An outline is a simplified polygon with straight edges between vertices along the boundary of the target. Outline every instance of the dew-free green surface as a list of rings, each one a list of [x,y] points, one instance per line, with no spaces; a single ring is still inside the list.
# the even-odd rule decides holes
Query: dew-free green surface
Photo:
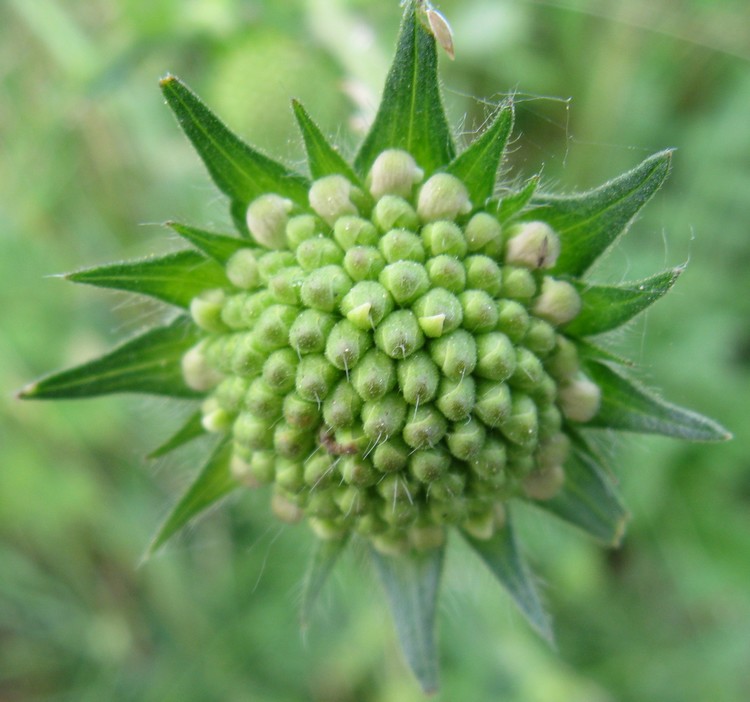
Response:
[[[148,464],[141,458],[177,429],[191,411],[171,401],[119,397],[67,403],[18,403],[11,394],[39,374],[93,357],[158,318],[153,308],[118,294],[45,277],[86,266],[168,252],[183,245],[155,224],[172,218],[218,232],[231,230],[226,207],[164,105],[156,80],[171,70],[208,98],[233,58],[256,51],[248,65],[260,65],[273,43],[248,41],[250,35],[289,37],[309,50],[327,90],[353,73],[374,94],[359,110],[374,106],[395,37],[399,3],[331,2],[80,2],[10,0],[0,7],[0,188],[1,356],[0,485],[0,698],[28,700],[420,700],[420,694],[400,660],[385,612],[385,598],[362,557],[347,555],[326,587],[303,641],[297,622],[301,584],[312,541],[304,528],[280,527],[269,518],[264,495],[234,498],[228,511],[215,511],[157,558],[138,566],[150,537],[211,448],[200,438],[170,458]],[[640,362],[638,377],[663,389],[665,397],[718,419],[737,436],[725,445],[689,445],[666,439],[624,438],[600,443],[618,477],[632,517],[622,550],[608,553],[534,509],[515,515],[556,629],[557,654],[538,640],[459,538],[448,551],[440,612],[441,700],[733,701],[750,696],[747,662],[750,657],[750,478],[747,400],[750,383],[750,260],[747,104],[750,99],[750,19],[745,2],[551,4],[445,0],[439,5],[454,27],[457,62],[439,57],[449,113],[468,136],[492,111],[465,95],[497,101],[516,90],[516,123],[509,152],[517,187],[536,172],[557,191],[585,190],[628,170],[659,149],[675,147],[671,176],[592,279],[610,286],[689,262],[674,290],[621,332],[618,350]],[[294,77],[274,53],[272,75],[279,104],[239,94],[231,128],[296,167],[304,154],[288,104]],[[314,119],[352,156],[348,102],[315,105],[313,90],[301,97]],[[258,139],[247,125],[269,125]]]

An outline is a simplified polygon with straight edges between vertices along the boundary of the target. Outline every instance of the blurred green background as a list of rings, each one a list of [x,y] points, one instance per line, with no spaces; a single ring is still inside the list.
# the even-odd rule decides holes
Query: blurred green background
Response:
[[[0,390],[0,702],[43,700],[407,702],[421,697],[399,658],[383,600],[362,558],[352,552],[330,584],[311,628],[302,636],[296,619],[301,577],[312,539],[305,528],[281,527],[269,517],[265,496],[246,495],[205,519],[158,558],[140,563],[150,535],[196,466],[198,446],[149,465],[142,457],[186,415],[180,403],[131,397],[51,404],[16,402],[13,391],[43,372],[91,357],[161,314],[155,306],[50,278],[76,267],[163,251],[177,244],[157,223],[171,218],[213,228],[228,228],[226,208],[163,103],[155,79],[169,70],[186,79],[242,136],[298,165],[303,157],[287,101],[296,95],[346,151],[356,145],[356,131],[377,103],[399,20],[398,3],[367,0],[149,0],[3,0],[0,5]],[[567,191],[595,186],[664,147],[678,147],[672,176],[616,251],[594,273],[599,281],[631,279],[689,260],[674,293],[618,336],[618,349],[639,361],[642,375],[668,397],[718,419],[737,435],[732,443],[710,447],[641,436],[612,439],[611,456],[634,520],[622,550],[608,554],[567,528],[531,512],[522,514],[529,557],[536,566],[559,634],[557,653],[536,640],[483,569],[454,543],[450,553],[440,616],[444,700],[506,700],[510,702],[736,702],[750,697],[750,255],[750,7],[745,0],[538,0],[445,0],[439,5],[454,27],[457,61],[441,60],[448,110],[467,140],[497,100],[515,92],[518,109],[509,180],[542,171],[545,184]]]

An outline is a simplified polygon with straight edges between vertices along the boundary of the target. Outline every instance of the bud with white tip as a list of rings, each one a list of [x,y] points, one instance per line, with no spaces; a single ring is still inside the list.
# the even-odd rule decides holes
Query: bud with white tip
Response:
[[[254,239],[261,245],[271,249],[280,249],[286,247],[286,227],[293,205],[292,201],[275,194],[266,194],[255,199],[249,204],[246,215],[247,226]]]
[[[545,277],[539,297],[535,301],[531,312],[554,325],[562,325],[574,319],[579,313],[581,309],[581,299],[575,287],[567,282],[549,277]]]
[[[531,221],[517,225],[511,230],[506,246],[505,261],[510,264],[522,266],[533,269],[548,269],[553,268],[560,254],[560,239],[548,224],[540,221]]]
[[[192,389],[203,392],[211,389],[217,385],[222,379],[223,375],[216,370],[208,361],[205,356],[203,349],[203,344],[201,343],[187,351],[182,357],[181,362],[181,366],[182,372],[186,385]]]
[[[396,195],[406,198],[410,197],[414,186],[421,181],[424,176],[424,171],[418,167],[413,157],[405,151],[394,149],[384,151],[375,159],[367,178],[367,185],[370,192],[375,199],[379,199],[384,195],[389,194]]]
[[[590,421],[598,412],[601,402],[601,390],[599,386],[580,373],[575,379],[559,388],[558,401],[561,409],[566,418],[573,421],[582,422]]]
[[[352,195],[356,196],[356,188],[344,177],[340,175],[330,175],[315,181],[312,185],[308,195],[310,204],[313,209],[324,221],[333,226],[338,218],[347,215],[359,215],[358,209],[352,201]]]
[[[440,220],[454,220],[460,215],[468,214],[472,210],[472,206],[467,189],[459,179],[447,173],[437,173],[429,178],[421,188],[418,196],[417,213],[422,221],[429,222]]]

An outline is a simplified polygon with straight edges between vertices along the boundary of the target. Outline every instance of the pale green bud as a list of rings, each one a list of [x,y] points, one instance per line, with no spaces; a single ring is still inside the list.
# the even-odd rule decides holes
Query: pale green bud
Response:
[[[548,269],[554,267],[560,253],[560,239],[548,224],[540,221],[529,221],[514,226],[509,233],[506,244],[505,259],[506,263],[526,267],[532,269]]]
[[[529,396],[519,392],[513,393],[511,411],[510,415],[500,423],[499,427],[505,437],[513,443],[523,447],[535,446],[538,435],[538,421],[536,404]]]
[[[478,384],[476,392],[476,400],[474,410],[475,415],[488,427],[494,428],[510,416],[511,408],[511,394],[510,389],[506,383],[483,381]]]
[[[541,292],[534,302],[532,309],[533,314],[546,320],[554,325],[562,325],[576,317],[581,309],[581,299],[575,287],[566,281],[559,280],[549,277],[544,277]]]
[[[540,381],[535,386],[528,389],[527,391],[539,406],[545,406],[554,402],[557,397],[557,382],[553,379],[547,373],[543,373]]]
[[[430,286],[430,281],[424,266],[414,261],[399,261],[387,265],[379,275],[379,282],[390,292],[397,304],[402,305],[409,304],[428,290]]]
[[[361,414],[363,430],[365,434],[373,440],[378,441],[397,434],[404,427],[407,411],[407,405],[401,396],[396,393],[391,393],[381,398],[367,402],[363,405]]]
[[[274,432],[274,448],[279,455],[290,460],[301,460],[309,455],[313,449],[313,435],[307,430],[289,425],[282,421],[275,425]],[[302,489],[303,476],[302,467],[300,466],[298,472],[300,485],[296,490]]]
[[[530,391],[537,387],[543,380],[545,375],[543,365],[537,356],[529,350],[520,346],[515,352],[516,356],[516,367],[510,379],[510,383],[514,388],[518,388],[526,391]]]
[[[282,249],[286,244],[286,227],[293,205],[292,201],[274,194],[265,194],[255,199],[248,206],[246,214],[246,220],[249,231],[257,243],[269,249]]]
[[[357,394],[364,400],[376,400],[392,390],[396,383],[396,370],[394,361],[381,351],[377,349],[370,349],[362,358],[351,375],[351,383]],[[400,363],[408,363],[415,355]]]
[[[274,514],[280,520],[290,524],[298,522],[303,518],[304,514],[303,510],[292,502],[288,497],[278,492],[274,492],[271,501],[271,507]]]
[[[404,528],[414,523],[417,519],[419,515],[419,509],[416,504],[408,501],[386,501],[384,500],[380,508],[380,515],[386,522],[392,526],[397,527],[398,532],[402,533]],[[405,535],[403,538],[406,542],[408,549],[408,539]]]
[[[337,309],[340,302],[353,285],[352,281],[339,266],[328,265],[309,273],[301,287],[301,299],[305,305],[325,312],[332,312]]]
[[[226,297],[223,303],[221,313],[221,320],[225,326],[233,330],[238,330],[247,328],[244,309],[247,302],[253,295],[246,293],[241,293]]]
[[[256,347],[254,334],[250,333],[236,335],[236,341],[231,353],[231,369],[233,373],[244,376],[254,376],[261,370],[266,358],[266,354]]]
[[[465,228],[464,233],[469,251],[474,252],[480,251],[491,243],[498,250],[502,244],[502,239],[501,226],[497,219],[491,215],[485,212],[479,212],[470,219]]]
[[[530,322],[529,328],[523,340],[524,346],[540,357],[546,357],[555,349],[557,342],[556,333],[554,327],[543,320],[534,318]]]
[[[306,429],[310,429],[316,425],[320,417],[320,412],[317,403],[305,400],[295,392],[291,392],[285,395],[282,410],[285,421],[291,425]]]
[[[374,281],[361,281],[353,286],[341,301],[340,308],[341,313],[346,316],[348,320],[360,329],[367,330],[373,329],[393,310],[394,306],[393,298],[383,285]]]
[[[275,302],[272,294],[268,290],[263,290],[242,297],[243,303],[241,316],[245,328],[251,328],[262,313],[266,309]]]
[[[304,481],[310,488],[323,490],[333,485],[339,481],[334,466],[334,462],[331,456],[325,452],[319,451],[307,459],[304,463],[304,469],[303,473]]]
[[[318,354],[309,354],[303,356],[298,366],[295,382],[297,393],[304,399],[309,401],[322,402],[335,385],[341,374],[339,370],[329,363],[325,356]]]
[[[476,374],[483,378],[496,381],[503,381],[511,377],[516,370],[517,362],[517,353],[511,341],[503,334],[499,332],[493,332],[488,334],[483,334],[476,337],[477,355]]]
[[[459,499],[464,493],[466,485],[466,478],[464,474],[456,472],[449,472],[439,480],[431,484],[429,496],[432,499],[448,503],[459,502]]]
[[[425,405],[417,407],[414,412],[409,412],[402,434],[402,438],[411,448],[420,449],[433,448],[444,437],[447,430],[447,421],[439,410],[431,405]]]
[[[309,272],[327,265],[333,265],[342,263],[344,257],[344,253],[337,243],[331,239],[323,236],[317,236],[306,240],[298,246],[295,253],[296,259],[302,269]]]
[[[463,310],[458,298],[448,291],[442,288],[434,288],[413,302],[412,311],[416,314],[419,323],[426,336],[434,338],[447,334],[458,328],[463,320]]]
[[[501,477],[504,481],[504,470],[507,460],[507,451],[504,443],[496,438],[490,436],[475,458],[470,461],[470,467],[473,473],[480,478],[486,480],[492,480],[495,484]],[[507,402],[510,404],[510,397]]]
[[[360,488],[369,487],[376,484],[380,479],[383,476],[373,468],[369,461],[365,460],[358,456],[352,455],[343,456],[339,464],[339,470],[344,481],[349,485]]]
[[[336,492],[335,500],[341,512],[348,517],[360,517],[371,511],[372,501],[368,496],[367,491],[351,485],[349,485]]]
[[[496,527],[494,513],[490,506],[480,513],[471,515],[468,519],[461,523],[461,528],[475,538],[481,540],[488,540],[494,535]]]
[[[438,395],[437,406],[446,418],[456,423],[469,417],[474,407],[476,397],[474,379],[470,376],[459,379],[442,378]]]
[[[405,555],[409,550],[409,542],[407,537],[397,533],[384,533],[373,535],[371,539],[372,546],[380,553],[386,556],[396,557]]]
[[[237,455],[233,454],[230,461],[230,474],[237,482],[248,488],[255,489],[262,485],[253,474],[248,463],[244,459]]]
[[[267,385],[278,394],[282,395],[292,391],[295,385],[295,380],[298,358],[295,352],[289,348],[283,348],[271,353],[263,365],[262,376]]]
[[[436,256],[444,254],[460,258],[464,257],[467,251],[467,244],[462,231],[453,221],[435,221],[425,225],[420,232],[426,249],[431,256]]]
[[[275,482],[278,488],[282,488],[283,493],[288,498],[292,498],[293,495],[298,495],[305,488],[304,477],[304,471],[302,463],[296,460],[285,457],[277,458],[276,465],[276,473]],[[294,500],[299,504],[300,500]]]
[[[502,292],[504,296],[513,299],[523,301],[529,301],[536,294],[537,288],[536,282],[531,271],[525,268],[505,266],[503,270],[503,288]]]
[[[283,399],[262,377],[258,377],[251,382],[246,394],[244,402],[246,408],[250,411],[257,417],[271,421],[277,419],[281,414]]]
[[[362,356],[372,345],[371,335],[357,327],[347,319],[343,319],[333,327],[327,340],[325,354],[328,359],[333,365],[347,373],[356,366]]]
[[[323,402],[323,417],[327,425],[334,429],[344,428],[354,423],[359,417],[362,406],[362,400],[355,390],[351,383],[343,378]]]
[[[248,462],[250,472],[257,482],[262,485],[269,484],[275,479],[276,459],[274,452],[270,451],[255,451]]]
[[[400,310],[392,313],[381,322],[375,333],[375,341],[378,347],[391,358],[398,359],[405,359],[424,345],[424,336],[414,314],[409,310]]]
[[[545,440],[553,436],[559,432],[562,426],[562,414],[556,405],[552,404],[544,407],[538,408],[539,436],[540,440]]]
[[[525,336],[530,325],[530,318],[525,306],[514,300],[497,300],[498,316],[497,330],[502,332],[508,336],[514,343],[519,343]]]
[[[236,413],[241,409],[244,402],[245,395],[249,386],[249,381],[245,378],[234,376],[230,376],[221,381],[214,391],[213,396],[218,402],[220,407],[231,413]]]
[[[235,414],[221,407],[218,401],[215,397],[210,397],[203,403],[202,412],[201,424],[206,431],[212,433],[224,433],[230,429],[235,418]]]
[[[466,286],[466,273],[463,265],[454,257],[446,255],[441,255],[428,260],[425,266],[432,284],[436,287],[442,287],[454,293],[458,293],[464,290]]]
[[[417,212],[422,222],[431,222],[439,220],[454,220],[460,215],[468,214],[472,208],[468,193],[464,185],[458,178],[446,173],[437,173],[429,178],[420,189],[418,197]]]
[[[558,396],[559,405],[565,417],[570,420],[580,422],[586,422],[592,419],[598,411],[601,403],[601,389],[584,375],[580,374],[572,380],[560,386]]]
[[[481,255],[475,255],[465,258],[464,263],[467,280],[467,287],[470,288],[484,291],[494,298],[498,296],[502,289],[502,273],[500,267],[494,260],[487,256]]]
[[[496,303],[490,295],[482,290],[466,290],[458,296],[463,312],[463,327],[470,331],[479,333],[491,331],[496,327],[499,317]]]
[[[296,250],[299,245],[304,241],[315,236],[323,233],[323,228],[319,222],[313,215],[306,214],[292,217],[287,222],[285,233],[287,245],[292,250]]]
[[[332,226],[338,218],[347,215],[359,215],[358,209],[352,201],[352,198],[356,199],[357,195],[354,186],[344,177],[340,175],[329,175],[314,182],[309,191],[309,201],[312,208],[325,222]]]
[[[544,469],[553,467],[557,465],[563,465],[569,456],[571,445],[570,440],[566,434],[560,432],[544,440],[539,446],[535,454],[536,464],[539,469]]]
[[[400,437],[392,437],[387,440],[379,443],[372,454],[372,461],[374,466],[381,472],[396,472],[401,470],[406,467],[410,455],[412,451]]]
[[[280,250],[263,253],[257,260],[259,275],[262,281],[267,283],[277,274],[295,264],[295,258],[292,252],[285,250]]]
[[[440,379],[439,369],[434,362],[426,352],[420,351],[407,358],[398,362],[397,373],[400,393],[409,404],[418,406],[429,402],[436,396]]]
[[[477,345],[474,336],[462,328],[449,333],[431,342],[429,350],[432,359],[448,378],[460,378],[470,374],[474,371],[477,363]]]
[[[415,211],[411,204],[403,198],[393,195],[386,195],[378,200],[372,212],[372,220],[383,233],[395,228],[412,229],[416,229],[419,224],[419,220]]]
[[[381,152],[375,160],[367,177],[367,187],[374,198],[378,199],[387,194],[397,195],[406,198],[410,197],[414,186],[421,181],[424,176],[424,171],[418,167],[412,156],[405,151],[392,149]]]
[[[553,352],[545,361],[545,367],[552,377],[559,381],[569,380],[578,373],[579,369],[578,351],[574,343],[562,335],[557,335],[556,340],[556,346]]]
[[[228,331],[227,327],[223,321],[221,315],[225,299],[225,294],[223,290],[218,289],[204,291],[192,299],[190,305],[190,313],[195,323],[201,328],[209,332],[220,333]]]
[[[289,344],[298,354],[319,353],[325,349],[326,341],[335,324],[335,318],[330,314],[313,309],[308,309],[301,312],[291,325],[289,332]]]
[[[318,490],[310,493],[305,509],[306,514],[314,519],[312,523],[314,531],[318,534],[320,527],[323,527],[324,538],[333,538],[332,533],[330,530],[331,526],[336,535],[339,535],[340,527],[336,527],[333,522],[341,513],[334,499],[333,490]]]
[[[275,304],[269,307],[263,312],[257,321],[253,330],[254,344],[262,351],[271,351],[289,345],[289,331],[298,314],[297,309],[292,306]]]
[[[549,500],[556,496],[562,488],[565,481],[565,472],[561,465],[555,465],[550,467],[534,470],[524,477],[522,481],[522,487],[526,496],[532,499],[539,500]]]
[[[345,271],[354,281],[371,280],[377,280],[386,263],[385,259],[377,248],[368,246],[357,246],[347,251],[345,255],[343,266]]]
[[[448,471],[452,462],[452,458],[445,450],[438,448],[415,451],[410,459],[409,466],[410,473],[414,478],[422,483],[431,483],[443,477]]]
[[[379,242],[379,248],[388,263],[393,263],[397,261],[406,260],[415,261],[419,263],[424,263],[426,257],[424,248],[421,238],[417,235],[405,229],[392,229],[381,238]]]
[[[285,269],[277,273],[269,280],[268,285],[269,289],[272,294],[275,301],[282,304],[295,305],[301,303],[301,287],[306,277],[304,272],[300,267],[295,266]]]
[[[479,455],[486,440],[486,430],[483,424],[472,417],[469,421],[453,424],[446,437],[446,441],[449,449],[452,455],[461,460],[470,461]]]
[[[446,539],[445,530],[442,526],[434,525],[430,526],[415,526],[410,529],[408,537],[410,542],[416,549],[424,551],[442,547]]]
[[[181,368],[184,381],[191,389],[202,392],[210,390],[220,382],[223,376],[220,372],[215,369],[208,361],[205,354],[205,346],[202,342],[193,347],[182,356],[181,361]]]
[[[333,237],[344,250],[348,250],[355,246],[374,246],[378,244],[379,235],[375,226],[369,221],[360,217],[350,216],[344,216],[336,220],[333,229]]]
[[[240,249],[229,258],[226,264],[225,269],[227,277],[234,286],[244,290],[251,290],[258,286],[260,279],[255,252],[250,249]]]
[[[233,425],[232,430],[234,441],[238,444],[254,451],[258,451],[272,448],[272,433],[269,426],[269,422],[265,420],[255,416],[249,412],[242,412],[236,419]]]

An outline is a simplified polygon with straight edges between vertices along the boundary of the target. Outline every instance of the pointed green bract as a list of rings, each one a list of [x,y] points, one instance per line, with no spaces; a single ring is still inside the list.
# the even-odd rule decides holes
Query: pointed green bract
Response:
[[[347,538],[340,539],[319,540],[315,546],[315,550],[308,566],[303,585],[302,601],[300,608],[300,618],[303,626],[307,626],[314,606],[334,566],[343,552],[348,542]]]
[[[212,232],[173,221],[165,222],[165,224],[197,248],[220,264],[225,265],[234,253],[243,248],[247,248],[249,244],[244,240],[229,236]]]
[[[434,37],[426,30],[419,18],[416,0],[407,0],[395,57],[387,78],[381,102],[374,122],[355,159],[354,168],[362,177],[366,174],[378,155],[386,149],[402,149],[410,153],[427,175],[451,162],[455,152],[452,136],[445,115],[437,75],[437,55]]]
[[[146,456],[150,459],[156,459],[164,456],[206,433],[202,423],[202,412],[196,410],[172,436]]]
[[[309,185],[306,179],[249,146],[232,132],[204,105],[202,101],[177,78],[170,75],[160,81],[162,91],[185,133],[202,159],[216,185],[234,202],[246,207],[249,202],[262,194],[273,193],[288,198],[302,207],[307,206],[307,193]]]
[[[162,256],[90,268],[68,274],[64,277],[70,281],[146,295],[179,307],[187,308],[194,297],[207,290],[227,286],[228,282],[223,268],[214,261],[195,251],[186,250]]]
[[[300,102],[292,100],[294,114],[303,137],[307,156],[310,173],[313,179],[318,179],[330,175],[342,175],[348,179],[354,184],[360,184],[359,179],[351,167],[346,161],[326,139],[320,129],[315,123]]]
[[[546,640],[551,642],[554,638],[549,618],[544,609],[533,581],[533,577],[518,547],[509,515],[507,522],[492,538],[486,540],[480,539],[464,534],[467,541],[507,591],[518,608],[534,629]]]
[[[582,304],[581,311],[578,316],[564,327],[565,333],[575,336],[590,336],[615,329],[629,321],[663,296],[669,291],[683,271],[682,266],[659,273],[644,280],[615,286],[604,286],[592,285],[579,281],[571,281],[578,290]]]
[[[716,422],[691,411],[666,402],[638,383],[626,377],[607,364],[589,360],[585,365],[586,372],[602,391],[601,407],[593,419],[587,423],[586,427],[604,427],[640,433],[652,433],[694,441],[719,441],[731,438],[730,434]]]
[[[500,109],[490,125],[470,146],[450,163],[446,170],[464,183],[475,206],[480,206],[493,195],[498,169],[510,135],[513,123],[513,105],[506,105]]]
[[[594,456],[577,448],[565,464],[565,482],[560,493],[550,500],[540,501],[535,504],[582,530],[604,545],[611,547],[618,546],[624,534],[629,516],[606,473],[598,464]]]
[[[519,213],[528,205],[535,193],[540,180],[539,174],[531,177],[521,189],[515,192],[503,196],[495,206],[498,218],[503,223],[507,221]]]
[[[138,336],[125,342],[100,358],[67,370],[42,378],[23,389],[18,395],[24,399],[44,399],[79,398],[118,393],[140,393],[189,398],[202,396],[184,383],[181,368],[181,359],[185,352],[199,340],[201,333],[189,318],[182,316],[165,326],[153,328]]]
[[[403,556],[387,556],[371,550],[372,558],[388,599],[397,633],[406,659],[425,693],[435,692],[438,687],[438,663],[435,636],[436,605],[444,556],[444,548],[413,552]]]
[[[595,344],[588,340],[579,338],[576,342],[580,356],[584,359],[591,360],[600,361],[626,367],[632,367],[636,364],[627,358]]]
[[[672,151],[664,151],[651,156],[634,169],[612,180],[598,188],[581,194],[563,197],[553,196],[535,196],[530,203],[534,207],[524,219],[543,219],[556,230],[561,240],[561,252],[553,272],[559,274],[581,275],[603,254],[626,229],[635,216],[659,188],[669,174]]]
[[[238,486],[230,474],[229,466],[231,455],[231,442],[224,440],[216,448],[202,468],[198,476],[174,507],[154,538],[147,552],[147,556],[153,555],[160,548],[173,536],[190,522]]]

